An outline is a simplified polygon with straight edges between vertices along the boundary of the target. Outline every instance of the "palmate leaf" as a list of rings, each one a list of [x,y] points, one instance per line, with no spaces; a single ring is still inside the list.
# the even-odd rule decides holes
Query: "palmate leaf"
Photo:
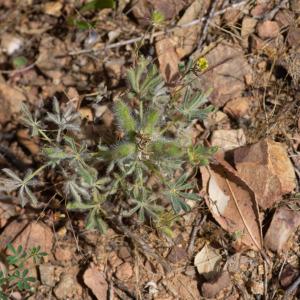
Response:
[[[29,202],[34,206],[38,205],[37,204],[37,199],[31,190],[30,187],[34,187],[40,184],[35,180],[33,178],[37,172],[38,170],[34,173],[30,171],[28,171],[26,175],[25,174],[24,179],[22,179],[15,173],[12,170],[8,169],[2,169],[3,172],[9,177],[11,177],[9,179],[3,178],[0,179],[0,191],[9,191],[18,190],[18,194],[20,201],[22,207],[24,207],[28,201]]]
[[[190,87],[186,87],[182,105],[177,109],[190,121],[194,119],[202,120],[206,118],[208,113],[214,111],[214,107],[212,106],[211,105],[205,108],[200,109],[200,107],[204,105],[208,100],[207,98],[207,94],[205,94],[201,92],[197,92],[193,94],[192,95],[192,91]]]
[[[57,132],[56,141],[59,142],[61,141],[61,135],[62,131],[66,130],[73,131],[80,131],[80,115],[78,112],[74,111],[74,108],[70,105],[68,106],[66,110],[62,111],[59,106],[59,103],[56,97],[54,97],[53,102],[53,113],[47,112],[47,116],[46,120],[47,120],[52,123],[54,123],[57,127]]]
[[[202,199],[196,194],[192,193],[188,193],[187,191],[193,189],[193,184],[187,182],[188,178],[188,176],[184,174],[182,176],[175,181],[172,182],[168,181],[165,183],[167,188],[163,193],[166,198],[170,201],[175,212],[178,213],[182,210],[186,212],[187,212],[191,209],[190,208],[188,204],[186,204],[185,199],[193,200],[195,201],[199,201]]]
[[[156,203],[157,199],[155,195],[151,194],[150,191],[149,191],[142,187],[138,190],[133,190],[132,199],[133,207],[128,211],[123,212],[122,215],[125,217],[129,217],[133,215],[133,214],[137,212],[140,222],[144,222],[146,218],[146,216],[152,219],[156,219],[163,210],[163,207],[159,205]]]
[[[101,233],[105,233],[107,230],[107,225],[105,221],[103,219],[101,215],[101,214],[97,208],[93,208],[89,213],[86,222],[86,228],[89,229],[96,229]]]
[[[212,156],[218,151],[218,147],[215,146],[211,147],[206,147],[202,145],[195,145],[197,146],[192,146],[187,149],[188,158],[191,164],[195,166],[196,165],[204,166],[208,164]]]

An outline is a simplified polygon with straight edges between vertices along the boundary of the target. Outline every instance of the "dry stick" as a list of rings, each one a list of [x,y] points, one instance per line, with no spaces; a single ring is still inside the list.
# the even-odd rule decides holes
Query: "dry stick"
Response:
[[[177,25],[171,28],[151,34],[147,34],[142,36],[127,40],[125,40],[107,45],[103,47],[96,49],[87,49],[76,51],[71,52],[67,54],[68,55],[76,55],[85,54],[93,52],[96,54],[98,51],[103,50],[121,47],[122,46],[133,44],[142,40],[148,40],[168,33],[172,33],[173,32],[179,28],[187,28],[198,24],[208,19],[208,17],[202,17],[204,18],[196,19],[194,20],[185,24]],[[228,11],[245,5],[250,0],[244,0],[244,1],[234,4],[228,7],[216,12],[212,17],[214,17],[222,14]],[[67,56],[65,55],[60,55],[56,57],[62,57]]]
[[[137,299],[137,298],[134,292],[132,291],[119,280],[117,278],[113,277],[112,280],[115,286],[120,290],[126,294],[130,299],[135,299],[133,300]]]
[[[23,68],[14,70],[0,70],[0,73],[3,74],[10,74],[11,77],[17,74],[25,72],[33,68],[34,66],[35,68],[36,62],[33,63]]]
[[[298,287],[300,284],[300,275],[291,285],[286,291],[284,297],[284,299],[288,296],[292,294]]]
[[[282,1],[269,12],[268,12],[264,15],[260,17],[256,17],[256,19],[268,20],[273,19],[273,18],[280,9],[287,3],[288,3],[288,0],[282,0]]]
[[[201,31],[201,37],[199,40],[197,49],[200,50],[202,50],[203,45],[208,33],[208,29],[212,19],[213,19],[215,11],[216,8],[219,1],[218,0],[214,0],[213,2],[208,16],[204,22],[205,22],[202,30]]]
[[[111,222],[116,225],[119,230],[126,236],[130,238],[133,241],[144,251],[143,254],[147,254],[159,262],[162,266],[165,272],[168,273],[172,271],[171,267],[167,261],[164,258],[157,254],[155,252],[143,239],[132,232],[128,227],[123,224],[121,216],[111,218]]]
[[[206,220],[207,216],[208,215],[203,215],[205,216],[201,219],[202,218],[197,218],[194,225],[191,233],[190,240],[187,250],[188,256],[191,257],[193,253],[194,245],[197,234],[200,228]]]

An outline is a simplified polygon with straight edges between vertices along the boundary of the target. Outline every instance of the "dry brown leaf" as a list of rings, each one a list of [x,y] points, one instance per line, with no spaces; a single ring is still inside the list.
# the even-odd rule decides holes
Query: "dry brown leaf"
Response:
[[[234,160],[236,169],[241,177],[251,188],[256,193],[258,204],[264,209],[272,207],[277,202],[281,199],[282,195],[293,191],[296,186],[296,179],[294,169],[286,151],[282,144],[265,139],[255,144],[237,149],[234,152]]]
[[[263,245],[258,207],[253,191],[249,187],[239,176],[235,170],[225,161],[218,155],[214,158],[217,160],[217,164],[211,164],[211,166],[206,168],[202,168],[201,172],[202,176],[203,184],[208,194],[206,198],[206,202],[213,216],[220,225],[228,232],[235,235],[237,243],[235,246],[238,248],[243,245],[255,250],[261,250]]]
[[[197,43],[199,33],[202,27],[197,24],[196,25],[183,28],[179,28],[174,31],[172,39],[173,42],[176,46],[176,51],[179,58],[180,59],[191,53]],[[203,1],[195,0],[191,5],[185,12],[181,19],[178,21],[177,25],[183,25],[188,23],[203,16],[205,12],[205,6],[209,5],[208,1]]]
[[[240,48],[225,44],[226,43],[221,43],[207,54],[206,57],[209,67],[202,75],[197,77],[192,83],[195,88],[199,88],[202,90],[212,90],[209,100],[216,106],[221,107],[233,98],[240,97],[245,88],[245,77],[251,78],[252,70]]]
[[[288,241],[300,225],[300,211],[293,211],[284,207],[280,207],[282,208],[277,209],[273,217],[272,221],[264,239],[266,247],[271,250],[279,253],[283,250],[287,248],[286,246]]]
[[[160,71],[166,82],[170,83],[171,82],[175,80],[178,76],[178,66],[179,60],[174,48],[169,38],[158,38],[155,45],[156,49],[157,56],[158,58]]]
[[[202,275],[207,279],[214,277],[219,270],[218,268],[218,264],[221,260],[222,258],[220,254],[215,249],[210,246],[206,244],[196,255],[194,259],[194,265],[197,269],[198,273]]]

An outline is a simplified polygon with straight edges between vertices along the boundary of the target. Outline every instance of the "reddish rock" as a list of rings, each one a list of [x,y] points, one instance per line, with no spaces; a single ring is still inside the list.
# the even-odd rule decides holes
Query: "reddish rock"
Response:
[[[272,38],[276,38],[278,35],[280,31],[280,29],[278,23],[274,21],[270,21],[268,20],[266,21],[265,21],[258,23],[257,28],[257,32],[260,38],[265,39]]]
[[[108,285],[107,281],[106,281],[104,273],[99,271],[95,266],[90,266],[84,273],[83,278],[84,282],[91,290],[98,300],[102,300],[107,299]]]
[[[203,283],[202,288],[201,286],[202,295],[206,298],[213,298],[221,291],[226,288],[228,288],[228,289],[232,287],[232,282],[231,284],[230,276],[228,272],[223,272],[219,277],[212,281]]]
[[[277,209],[273,217],[272,221],[264,239],[266,247],[271,250],[275,252],[279,253],[287,249],[287,243],[291,237],[295,232],[300,225],[300,211],[293,211],[285,207],[282,207]]]
[[[56,259],[60,262],[70,261],[72,259],[73,255],[73,251],[70,247],[58,246],[57,248],[56,246],[55,252],[54,254]]]
[[[244,117],[247,113],[250,107],[250,102],[254,99],[252,99],[249,97],[239,97],[229,101],[225,106],[224,108],[224,112],[225,112],[234,118],[239,118]]]
[[[130,279],[132,277],[133,273],[133,269],[130,263],[126,262],[122,264],[117,268],[116,275],[117,278],[122,281],[126,281]]]

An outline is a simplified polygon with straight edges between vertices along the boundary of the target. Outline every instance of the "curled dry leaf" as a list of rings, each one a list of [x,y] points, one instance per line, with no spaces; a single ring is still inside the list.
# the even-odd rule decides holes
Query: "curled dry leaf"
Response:
[[[194,260],[194,264],[196,267],[199,274],[203,275],[206,279],[210,279],[214,277],[217,273],[219,271],[218,268],[218,263],[219,263],[221,259],[221,255],[215,249],[210,246],[206,244],[196,255]]]
[[[246,246],[254,250],[261,250],[263,244],[262,240],[261,225],[259,215],[258,206],[256,201],[254,192],[249,187],[239,176],[235,170],[227,162],[222,159],[220,155],[218,155],[214,158],[217,160],[217,164],[213,164],[209,167],[202,168],[201,170],[203,185],[208,195],[206,198],[206,202],[213,216],[223,229],[234,235],[236,242],[236,247]]]
[[[294,169],[286,151],[282,144],[266,139],[252,145],[239,148],[234,151],[234,158],[235,166],[241,178],[249,185],[256,195],[259,206],[264,209],[273,207],[275,203],[279,201],[284,194],[291,192],[296,188],[296,179]],[[253,172],[255,169],[255,175]]]

